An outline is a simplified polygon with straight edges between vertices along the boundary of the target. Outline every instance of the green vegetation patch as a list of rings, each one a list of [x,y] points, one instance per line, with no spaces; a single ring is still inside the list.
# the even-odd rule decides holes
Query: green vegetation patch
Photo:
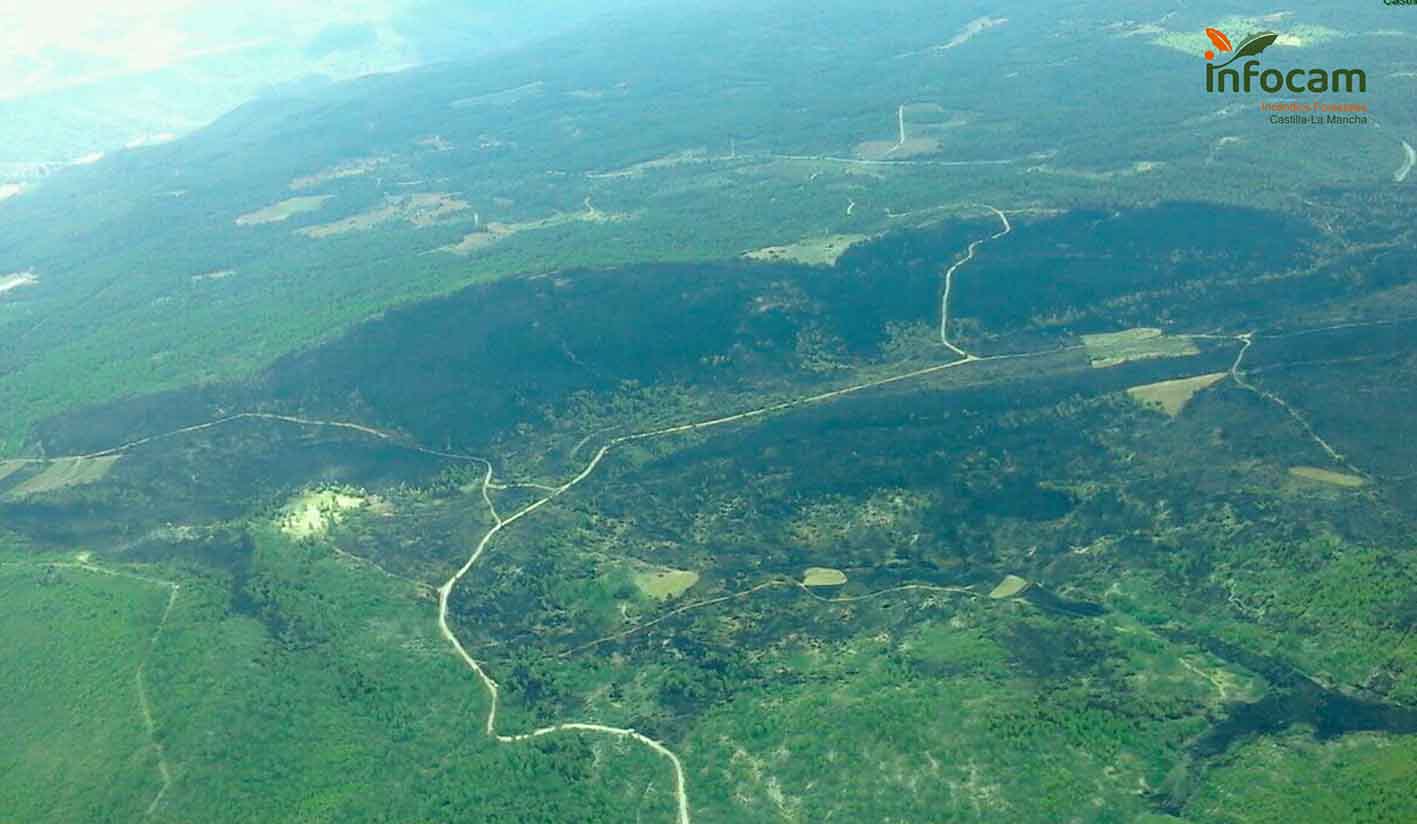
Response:
[[[811,265],[834,265],[850,246],[869,237],[865,234],[836,234],[813,238],[807,238],[788,245],[764,247],[744,253],[743,257],[753,260],[781,262],[785,261]]]
[[[6,821],[138,821],[161,786],[156,758],[141,714],[136,677],[168,598],[168,589],[148,583],[75,568],[62,568],[22,562],[0,566],[0,643],[6,661],[0,669],[0,730],[0,804]]]
[[[1302,733],[1282,739],[1260,738],[1241,747],[1194,792],[1184,814],[1186,820],[1204,824],[1283,824],[1296,821],[1345,822],[1349,824],[1392,824],[1417,820],[1417,736],[1393,737],[1365,734],[1320,743]]]
[[[1165,335],[1160,329],[1141,327],[1117,332],[1082,336],[1091,365],[1095,368],[1107,368],[1132,361],[1157,358],[1181,357],[1198,354],[1199,350],[1189,337]]]
[[[1017,596],[1027,589],[1031,584],[1028,580],[1016,575],[1009,574],[990,592],[989,597],[993,599],[1004,599]]]
[[[296,497],[283,508],[277,520],[278,526],[283,533],[294,538],[308,538],[324,534],[343,519],[345,513],[367,507],[379,507],[382,503],[379,499],[368,497],[352,491],[328,489],[308,492]]]
[[[811,567],[805,570],[802,583],[809,587],[834,587],[844,585],[848,579],[845,573],[838,569],[821,567]]]
[[[652,572],[638,573],[633,578],[636,587],[649,596],[658,600],[667,600],[677,597],[695,585],[701,579],[698,572],[679,570],[660,570]]]
[[[1222,19],[1214,26],[1227,33],[1237,44],[1251,34],[1266,30],[1283,31],[1275,45],[1297,48],[1310,46],[1347,36],[1344,32],[1320,25],[1294,23],[1284,19],[1287,15],[1281,13],[1262,16],[1233,16]],[[1201,30],[1181,32],[1166,31],[1152,41],[1157,45],[1197,56],[1213,48],[1209,40]]]
[[[407,196],[388,197],[383,204],[355,215],[330,223],[302,228],[297,233],[310,238],[321,239],[357,232],[369,231],[383,224],[400,221],[419,228],[433,225],[469,208],[469,204],[455,196],[447,193],[421,193]]]
[[[118,461],[119,455],[105,457],[64,459],[53,462],[38,474],[18,485],[7,494],[7,498],[14,499],[97,482],[107,475]],[[14,469],[7,470],[0,466],[0,478],[14,473]]]
[[[1367,482],[1364,478],[1351,474],[1307,466],[1295,466],[1288,469],[1289,474],[1295,477],[1337,486],[1352,488],[1365,486]]]

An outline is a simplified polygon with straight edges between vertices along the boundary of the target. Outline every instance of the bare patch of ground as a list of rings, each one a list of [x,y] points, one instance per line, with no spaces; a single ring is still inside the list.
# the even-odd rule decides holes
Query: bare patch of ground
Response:
[[[1221,372],[1133,387],[1127,390],[1128,395],[1145,407],[1159,410],[1174,418],[1181,412],[1195,394],[1224,379],[1228,373]]]
[[[848,579],[845,573],[835,568],[811,567],[805,570],[802,582],[803,586],[814,587],[837,587],[845,584]]]
[[[0,276],[0,297],[9,292],[23,287],[35,285],[39,282],[38,278],[31,272],[23,272]]]
[[[846,234],[804,239],[795,243],[782,246],[766,247],[744,253],[743,257],[751,260],[772,261],[788,261],[809,265],[834,265],[843,253],[852,245],[868,238],[870,236],[855,234]]]
[[[79,458],[59,460],[48,465],[44,470],[10,490],[6,497],[12,499],[50,492],[70,487],[94,483],[105,477],[119,460],[119,455],[97,458]],[[8,474],[13,474],[13,468]]]
[[[696,584],[700,577],[698,572],[666,569],[651,572],[639,573],[634,576],[634,584],[645,594],[657,600],[669,600],[679,596]]]
[[[333,196],[327,195],[306,196],[287,199],[262,209],[239,216],[234,222],[239,226],[258,225],[284,221],[293,216],[318,210]]]
[[[350,177],[366,175],[388,162],[388,157],[374,157],[346,161],[312,175],[297,178],[289,183],[289,189],[297,191],[313,187],[334,180]]]
[[[1082,336],[1092,368],[1105,368],[1132,361],[1155,358],[1179,357],[1198,354],[1199,350],[1188,336],[1167,336],[1158,328],[1135,328],[1119,332],[1089,335]]]
[[[1348,488],[1355,488],[1365,486],[1367,482],[1364,478],[1355,475],[1306,466],[1289,467],[1288,473],[1295,477]]]
[[[603,212],[589,208],[583,212],[569,213],[557,213],[547,218],[519,223],[507,223],[491,222],[479,227],[478,231],[470,233],[457,243],[441,247],[433,251],[445,252],[466,256],[494,245],[516,234],[559,226],[575,222],[612,223],[635,219],[636,215],[632,213]]]
[[[403,221],[418,227],[430,226],[470,207],[468,203],[448,193],[421,193],[417,194],[385,197],[385,205],[332,223],[311,226],[298,230],[299,234],[313,238],[325,238],[360,231],[367,231],[381,224],[396,221]]]
[[[23,185],[18,183],[5,183],[0,185],[0,201],[19,195],[24,191]]]
[[[191,279],[194,283],[222,280],[232,276],[236,273],[234,269],[225,269],[192,276]]]

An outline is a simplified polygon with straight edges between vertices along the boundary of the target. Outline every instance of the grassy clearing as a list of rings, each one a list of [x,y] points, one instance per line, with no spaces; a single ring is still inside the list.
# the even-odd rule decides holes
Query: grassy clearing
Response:
[[[1179,357],[1198,354],[1199,350],[1190,338],[1182,336],[1167,336],[1160,329],[1142,327],[1116,332],[1081,336],[1093,368],[1105,368],[1132,361],[1155,358]]]
[[[753,260],[780,262],[785,261],[809,265],[834,265],[841,256],[851,245],[866,239],[870,236],[857,234],[839,234],[805,239],[787,245],[766,247],[744,253],[742,257]]]
[[[1014,597],[1020,594],[1030,586],[1031,582],[1021,577],[1009,574],[988,594],[991,599],[1004,599]]]
[[[1361,477],[1350,474],[1306,466],[1289,467],[1288,473],[1295,477],[1343,487],[1354,488],[1365,486],[1367,482]]]
[[[609,213],[589,210],[572,213],[557,213],[547,218],[519,223],[505,223],[493,222],[486,224],[478,231],[468,234],[458,243],[440,247],[437,251],[466,256],[487,248],[519,233],[544,229],[580,222],[591,223],[611,223],[635,219],[637,215],[629,213]]]
[[[697,572],[677,570],[661,570],[652,572],[639,573],[634,576],[634,583],[644,594],[661,601],[674,598],[682,594],[696,584],[701,576]]]
[[[150,640],[168,597],[167,589],[135,580],[83,571],[25,564],[0,568],[0,647],[5,650],[5,666],[0,667],[0,692],[6,697],[0,708],[0,807],[4,821],[138,821],[160,785],[155,758],[139,707],[136,679],[138,665],[148,654]]]
[[[307,237],[319,239],[361,231],[367,231],[385,223],[401,221],[420,228],[432,225],[469,208],[470,204],[449,193],[421,193],[412,195],[387,198],[384,205],[335,222],[302,228],[297,233]]]
[[[259,225],[284,221],[293,216],[318,210],[333,196],[327,195],[290,198],[259,210],[241,215],[234,222],[239,226]]]
[[[1144,407],[1158,410],[1174,418],[1184,409],[1194,395],[1225,378],[1227,374],[1222,372],[1132,387],[1127,390],[1127,394]]]
[[[844,585],[848,579],[845,573],[835,568],[811,567],[804,570],[803,585],[810,587],[834,587]]]
[[[10,491],[6,497],[12,499],[50,492],[69,487],[94,483],[105,477],[119,460],[119,455],[99,458],[84,458],[60,460],[48,465],[44,470],[23,482]],[[0,469],[2,476],[13,474],[14,468],[7,471]]]
[[[343,519],[344,513],[368,507],[378,509],[382,504],[381,500],[352,492],[337,490],[319,490],[306,493],[294,499],[283,508],[277,520],[277,526],[287,536],[298,539],[310,538],[324,534]]]

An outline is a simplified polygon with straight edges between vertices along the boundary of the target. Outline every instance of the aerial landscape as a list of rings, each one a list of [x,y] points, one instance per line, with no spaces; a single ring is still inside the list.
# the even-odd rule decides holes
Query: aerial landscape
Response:
[[[464,4],[419,0],[384,19],[310,17],[241,48],[204,41],[188,63],[11,93],[0,170],[0,606],[0,822],[1145,822],[1417,822],[1417,348],[1417,9],[1374,3],[1061,2],[745,3]],[[1268,70],[1353,80],[1346,90],[1262,89]],[[1253,90],[1207,90],[1207,75],[1234,60]]]

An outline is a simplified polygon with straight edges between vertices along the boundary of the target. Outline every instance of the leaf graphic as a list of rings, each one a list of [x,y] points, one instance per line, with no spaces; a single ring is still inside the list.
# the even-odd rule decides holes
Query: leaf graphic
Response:
[[[1215,28],[1206,28],[1205,33],[1218,50],[1225,52],[1232,50],[1232,44],[1228,37],[1221,31]]]
[[[1241,43],[1235,55],[1236,59],[1243,57],[1259,55],[1277,40],[1278,34],[1271,32],[1262,32],[1251,36]]]

